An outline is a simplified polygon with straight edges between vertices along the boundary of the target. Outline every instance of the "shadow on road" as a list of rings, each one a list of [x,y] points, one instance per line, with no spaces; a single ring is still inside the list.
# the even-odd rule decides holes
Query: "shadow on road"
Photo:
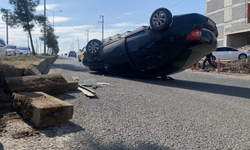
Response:
[[[76,133],[81,131],[85,131],[85,129],[78,125],[70,121],[63,123],[52,127],[40,128],[35,129],[42,133],[46,135],[48,137],[56,137],[65,135],[73,133]]]
[[[0,150],[4,150],[4,148],[1,142],[0,143]]]
[[[171,150],[171,148],[162,146],[154,142],[150,141],[137,141],[131,146],[132,145],[127,145],[122,141],[117,141],[115,142],[113,141],[109,143],[103,143],[99,141],[101,140],[96,140],[93,138],[88,136],[84,136],[84,142],[82,142],[77,145],[76,146],[80,149],[87,146],[88,147],[91,149],[102,150]],[[83,140],[83,137],[82,138]]]
[[[178,88],[193,90],[198,91],[212,93],[225,95],[232,96],[240,97],[245,98],[250,98],[250,88],[239,87],[235,86],[222,85],[218,84],[206,83],[190,81],[178,80],[166,80],[159,78],[152,78],[150,79],[133,79],[133,80],[141,82],[163,86],[173,87]]]
[[[88,70],[84,68],[83,64],[82,66],[78,66],[69,64],[55,64],[50,68],[53,69],[57,69],[55,68],[66,70],[77,72],[87,72]]]

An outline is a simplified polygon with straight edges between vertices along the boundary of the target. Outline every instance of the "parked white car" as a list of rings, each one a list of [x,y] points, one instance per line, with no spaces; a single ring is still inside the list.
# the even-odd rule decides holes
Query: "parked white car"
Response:
[[[215,60],[219,58],[221,59],[219,60],[237,60],[246,59],[250,54],[250,52],[248,51],[240,50],[230,47],[221,47],[217,48],[212,54],[216,57],[212,59],[216,59]]]
[[[28,47],[20,47],[16,48],[20,51],[20,55],[30,55],[31,53]]]
[[[13,56],[20,55],[20,52],[15,45],[9,45],[5,46],[7,47],[7,55],[9,56]]]
[[[3,39],[0,39],[0,56],[7,56],[7,48],[5,43]]]

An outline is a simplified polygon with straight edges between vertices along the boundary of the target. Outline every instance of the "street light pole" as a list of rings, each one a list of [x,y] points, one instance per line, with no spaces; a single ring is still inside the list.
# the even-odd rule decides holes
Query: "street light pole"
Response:
[[[78,51],[79,49],[79,36],[78,38]]]
[[[58,12],[62,12],[62,10],[56,11],[54,11],[46,9],[47,10],[53,13],[53,30],[54,28],[54,13]]]
[[[87,44],[89,40],[89,30],[86,30],[87,34]]]
[[[44,17],[45,15],[44,24],[44,54],[46,54],[46,0],[44,0]]]
[[[100,18],[103,20],[98,22],[98,23],[102,24],[102,43],[104,40],[104,16],[102,15],[100,15]]]

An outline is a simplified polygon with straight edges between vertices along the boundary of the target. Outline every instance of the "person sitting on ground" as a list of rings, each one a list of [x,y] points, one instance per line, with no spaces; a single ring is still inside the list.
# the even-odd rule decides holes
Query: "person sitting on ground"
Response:
[[[204,60],[203,61],[202,67],[200,71],[204,71],[206,62],[208,61],[209,65],[210,65],[214,68],[217,69],[217,68],[211,61],[211,59],[213,55],[211,52],[210,54],[206,55]]]

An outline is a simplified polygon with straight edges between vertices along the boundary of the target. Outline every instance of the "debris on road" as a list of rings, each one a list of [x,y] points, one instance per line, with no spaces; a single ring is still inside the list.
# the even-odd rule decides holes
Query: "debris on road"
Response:
[[[79,77],[74,77],[73,75],[72,79],[79,81]]]
[[[87,90],[83,88],[82,89],[79,85],[78,90],[81,90],[79,91],[83,92],[83,94],[89,97],[95,97],[95,94],[94,94]]]
[[[80,84],[81,86],[88,87],[93,87],[93,84]]]
[[[73,114],[73,105],[66,102],[60,100],[45,93],[41,92],[24,92],[20,93],[13,93],[13,106],[16,111],[20,114],[22,118],[28,120],[36,126],[39,127],[45,127],[55,125],[59,123],[65,122],[72,118]]]
[[[87,87],[81,85],[77,85],[80,87],[86,90],[87,90],[92,93],[95,94],[95,93],[96,92],[91,89]]]
[[[77,80],[73,78],[65,78],[69,86],[69,90],[77,90],[78,88],[78,80]]]
[[[26,92],[42,92],[53,95],[58,94],[64,93],[68,91],[69,87],[68,83],[65,79],[61,74],[49,74],[47,75],[37,75],[31,76],[13,77],[5,78],[2,85],[5,92],[9,94],[11,93]]]
[[[106,87],[104,86],[111,84],[109,83],[104,82],[100,82],[96,84],[98,85],[96,86],[101,87]]]

